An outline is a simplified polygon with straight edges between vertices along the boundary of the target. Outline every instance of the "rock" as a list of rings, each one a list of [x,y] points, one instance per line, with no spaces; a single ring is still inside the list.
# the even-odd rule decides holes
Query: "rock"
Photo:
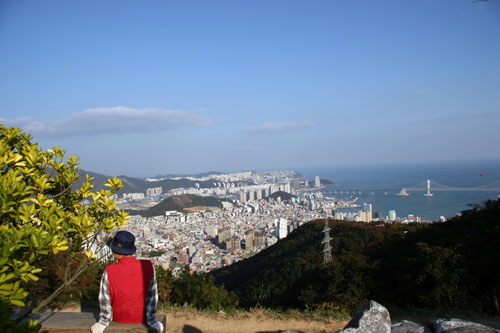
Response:
[[[372,301],[366,303],[358,309],[351,321],[345,326],[343,330],[337,331],[343,333],[391,333],[391,321],[389,312],[385,307],[372,300]]]
[[[435,333],[471,333],[475,332],[486,333],[499,333],[500,331],[490,327],[480,324],[459,319],[454,318],[449,320],[445,319],[439,319],[433,322]]]
[[[392,324],[391,332],[394,333],[431,333],[431,330],[426,326],[422,324],[413,322],[411,321],[404,320],[400,322]]]

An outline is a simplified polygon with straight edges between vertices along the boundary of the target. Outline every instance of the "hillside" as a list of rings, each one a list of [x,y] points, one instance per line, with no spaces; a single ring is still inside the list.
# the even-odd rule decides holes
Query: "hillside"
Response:
[[[278,191],[274,193],[265,198],[267,199],[272,198],[272,199],[277,200],[278,196],[282,201],[287,201],[291,199],[292,198],[296,197],[295,195],[282,191]]]
[[[212,197],[205,197],[188,194],[183,195],[172,196],[165,199],[156,205],[146,210],[133,211],[129,211],[130,214],[136,215],[140,215],[146,217],[165,215],[165,211],[173,211],[184,212],[184,208],[188,208],[201,206],[208,207],[222,207],[221,201],[219,199]]]
[[[123,193],[146,193],[147,188],[162,187],[163,192],[173,189],[180,188],[191,188],[198,184],[202,188],[211,188],[215,187],[214,183],[218,182],[218,180],[194,181],[185,178],[177,179],[168,179],[152,182],[145,181],[147,180],[121,175],[116,177],[119,178],[123,181],[123,188],[118,193],[119,196]],[[95,178],[91,183],[94,185],[94,190],[98,191],[104,188],[104,184],[106,183],[108,178],[112,178],[113,177],[89,171],[79,170],[79,174],[81,175],[80,180],[76,185],[77,187],[81,186],[86,174]]]
[[[348,285],[350,281],[358,279],[364,280],[367,275],[370,265],[360,254],[363,245],[368,244],[380,237],[384,238],[385,229],[357,223],[330,221],[333,255],[335,259],[332,265],[323,265],[323,246],[321,242],[324,236],[322,232],[324,225],[324,220],[310,222],[293,231],[288,237],[254,256],[248,259],[211,273],[214,277],[217,284],[223,284],[228,291],[233,291],[238,296],[240,305],[247,307],[252,307],[258,304],[271,307],[294,308],[303,308],[317,305],[323,301],[315,299],[327,291],[322,284],[324,278],[333,279],[330,287],[332,296],[330,302],[340,302],[344,299],[351,298],[352,290]],[[366,291],[362,288],[356,291],[360,297],[356,298],[356,307],[366,295]]]
[[[332,263],[323,264],[322,241],[324,221],[313,221],[295,230],[286,238],[251,258],[210,273],[218,284],[235,293],[241,306],[250,307],[258,305],[283,308],[318,308],[331,307],[341,311],[352,312],[366,300],[375,299],[384,304],[406,307],[411,306],[430,308],[466,309],[492,314],[500,314],[500,264],[500,201],[488,201],[482,209],[476,208],[463,212],[462,216],[445,222],[428,225],[380,225],[329,221],[332,251]]]

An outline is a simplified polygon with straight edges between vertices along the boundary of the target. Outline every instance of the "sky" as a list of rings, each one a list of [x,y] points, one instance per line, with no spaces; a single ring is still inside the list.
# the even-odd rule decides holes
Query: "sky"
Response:
[[[451,0],[393,1],[248,0],[152,1],[51,1],[0,0],[0,123],[7,127],[20,127],[45,149],[60,145],[70,155],[78,155],[82,169],[114,176],[121,175],[141,177],[170,174],[189,174],[213,170],[227,172],[250,170],[269,170],[313,167],[500,159],[500,1]]]

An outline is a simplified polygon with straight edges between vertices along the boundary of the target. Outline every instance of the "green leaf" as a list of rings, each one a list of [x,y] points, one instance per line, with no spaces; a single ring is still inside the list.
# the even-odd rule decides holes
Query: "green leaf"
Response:
[[[11,299],[10,302],[11,304],[22,307],[25,306],[25,303],[20,300],[16,299]]]
[[[31,240],[32,245],[36,248],[38,248],[40,245],[39,238],[38,240],[38,235],[34,234],[32,234],[30,238]]]
[[[3,283],[5,284],[0,284],[0,290],[12,291],[14,286],[14,284],[12,283],[7,284]]]
[[[9,258],[7,257],[0,257],[0,266],[2,266],[6,264],[8,262]]]

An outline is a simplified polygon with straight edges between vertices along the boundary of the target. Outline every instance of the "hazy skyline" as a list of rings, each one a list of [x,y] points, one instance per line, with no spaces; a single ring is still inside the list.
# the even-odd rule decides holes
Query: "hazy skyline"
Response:
[[[20,127],[31,134],[44,149],[57,145],[80,157],[81,168],[110,175],[150,176],[169,173],[186,174],[211,170],[228,171],[412,162],[488,159],[500,159],[500,1],[272,1],[48,1],[0,0],[0,124]]]

